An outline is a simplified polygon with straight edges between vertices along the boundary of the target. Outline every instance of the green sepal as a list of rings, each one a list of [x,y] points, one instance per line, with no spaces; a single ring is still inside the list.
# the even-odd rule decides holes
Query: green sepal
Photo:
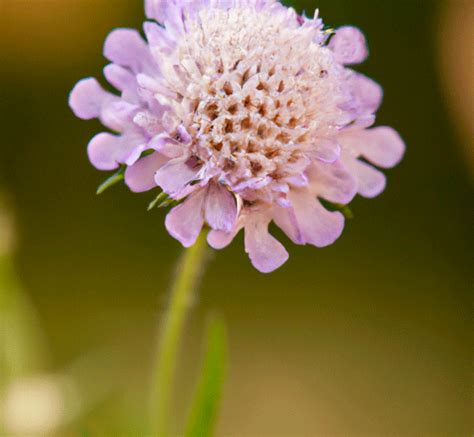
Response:
[[[345,218],[350,220],[354,218],[354,215],[352,211],[349,206],[350,205],[345,205],[343,204],[330,202],[324,199],[319,199],[322,205],[327,209],[331,211],[337,211],[342,213]]]
[[[176,200],[172,198],[167,194],[163,192],[160,192],[157,196],[148,206],[147,210],[150,211],[156,207],[161,208],[169,207],[169,206],[173,207],[181,203],[181,200]]]
[[[101,194],[105,191],[118,183],[124,179],[124,175],[126,167],[122,166],[118,171],[103,182],[98,188],[96,192],[97,196]]]
[[[169,199],[169,195],[164,192],[160,192],[157,196],[148,206],[147,210],[150,211],[154,208],[157,207],[162,207],[163,205],[163,203],[167,202]]]

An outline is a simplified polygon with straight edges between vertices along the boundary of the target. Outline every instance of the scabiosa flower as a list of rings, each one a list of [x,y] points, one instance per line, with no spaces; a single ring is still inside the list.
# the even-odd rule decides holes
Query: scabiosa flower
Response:
[[[92,77],[80,81],[70,95],[70,105],[77,116],[84,119],[99,118],[106,127],[118,134],[100,133],[87,146],[90,160],[100,171],[126,167],[125,182],[133,192],[140,192],[159,187],[172,199],[181,202],[166,215],[167,231],[186,247],[193,245],[205,224],[209,225],[208,243],[215,248],[225,248],[242,228],[245,232],[245,249],[255,267],[262,272],[269,272],[281,266],[288,258],[287,250],[268,231],[269,222],[275,222],[294,243],[323,247],[333,243],[343,231],[344,217],[340,212],[327,210],[319,199],[346,205],[358,193],[366,198],[378,195],[385,188],[385,176],[373,166],[389,168],[399,163],[405,147],[398,134],[389,127],[370,128],[382,99],[382,88],[370,79],[345,66],[364,62],[368,52],[363,34],[355,27],[342,27],[333,33],[325,30],[317,12],[312,20],[273,0],[145,0],[148,21],[144,24],[145,41],[136,30],[118,29],[109,34],[103,53],[112,63],[104,69],[105,78],[122,94],[118,96],[106,92]]]

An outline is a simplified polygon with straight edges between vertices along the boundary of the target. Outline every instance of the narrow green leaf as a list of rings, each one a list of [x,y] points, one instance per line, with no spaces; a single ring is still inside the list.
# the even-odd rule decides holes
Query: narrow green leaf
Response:
[[[103,182],[98,188],[96,192],[97,196],[101,194],[108,189],[124,179],[125,167],[126,166],[122,166],[118,171]]]
[[[225,327],[223,321],[219,318],[211,319],[207,330],[206,351],[202,368],[192,404],[185,432],[185,437],[209,437],[213,435],[224,382],[227,359],[227,343]]]

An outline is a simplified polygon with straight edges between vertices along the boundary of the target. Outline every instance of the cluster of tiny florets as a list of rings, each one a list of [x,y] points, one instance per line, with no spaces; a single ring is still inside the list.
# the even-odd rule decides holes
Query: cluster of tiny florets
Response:
[[[356,28],[339,28],[331,40],[316,12],[314,19],[303,17],[274,0],[146,0],[147,16],[154,21],[145,23],[146,43],[133,31],[119,29],[111,34],[106,43],[105,54],[114,63],[106,69],[107,79],[123,93],[120,98],[108,94],[92,79],[80,82],[71,95],[71,106],[81,118],[99,117],[108,126],[122,133],[118,138],[107,133],[99,134],[89,144],[89,156],[94,165],[103,170],[126,165],[125,181],[134,192],[160,187],[171,198],[182,202],[169,213],[166,223],[169,232],[186,246],[193,244],[204,223],[212,228],[207,239],[214,248],[224,247],[244,227],[246,249],[254,265],[261,271],[270,271],[282,264],[288,256],[284,248],[268,232],[268,224],[273,220],[295,243],[322,246],[332,243],[341,234],[344,218],[340,212],[327,210],[318,200],[347,204],[357,192],[367,197],[376,196],[386,186],[383,174],[358,158],[362,157],[381,167],[391,167],[399,161],[404,150],[403,142],[393,130],[385,127],[369,129],[382,97],[381,88],[373,81],[345,66],[363,61],[367,55],[364,36]]]
[[[328,70],[334,70],[328,59],[331,55],[329,50],[311,42],[314,35],[313,28],[301,33],[298,28],[281,32],[278,23],[272,25],[268,14],[261,13],[261,17],[248,9],[237,9],[227,13],[221,12],[218,17],[211,17],[205,22],[209,26],[196,28],[192,44],[184,41],[179,53],[187,53],[194,47],[194,64],[203,65],[208,59],[221,60],[216,64],[210,64],[205,72],[203,83],[193,83],[189,100],[195,99],[195,110],[189,129],[196,140],[194,146],[198,157],[202,160],[213,160],[222,172],[221,178],[234,187],[250,178],[262,178],[268,176],[277,181],[281,178],[292,174],[292,165],[305,158],[305,152],[311,150],[319,126],[337,125],[337,117],[340,112],[337,107],[338,94],[333,92],[334,85],[331,81]],[[215,38],[214,44],[198,45],[196,41],[206,41],[205,30],[211,35],[223,35],[228,37]],[[333,120],[327,120],[328,113],[333,116]],[[253,32],[243,32],[247,27]]]

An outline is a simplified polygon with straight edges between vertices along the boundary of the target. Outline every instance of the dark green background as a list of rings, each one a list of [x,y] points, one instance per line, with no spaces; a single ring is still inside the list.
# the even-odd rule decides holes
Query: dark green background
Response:
[[[227,321],[231,359],[218,435],[235,436],[279,435],[404,436],[426,435],[467,436],[472,433],[471,419],[472,407],[472,188],[455,124],[442,92],[437,54],[437,26],[443,3],[430,0],[311,0],[292,3],[311,14],[317,4],[326,23],[336,27],[348,23],[362,27],[369,41],[371,57],[360,69],[384,85],[385,99],[377,121],[397,128],[407,143],[407,155],[400,166],[388,172],[388,189],[376,200],[357,198],[353,204],[355,219],[348,223],[342,238],[330,248],[297,247],[277,232],[289,250],[290,262],[274,273],[264,276],[252,268],[245,254],[241,235],[228,249],[215,254],[204,279],[188,329],[180,374],[176,418],[181,419],[194,379],[206,314],[212,309],[221,312]],[[17,273],[38,311],[51,348],[50,370],[59,370],[89,351],[110,344],[119,357],[113,364],[124,384],[83,418],[83,426],[99,435],[139,428],[146,402],[149,367],[154,347],[155,326],[166,299],[166,291],[180,247],[164,230],[165,211],[145,212],[152,194],[136,195],[119,186],[96,198],[94,191],[105,176],[91,167],[85,153],[87,141],[100,129],[99,123],[78,121],[67,107],[68,93],[77,80],[88,75],[100,77],[105,61],[101,55],[102,41],[113,26],[140,27],[143,19],[142,4],[137,0],[94,1],[0,0],[3,10],[1,85],[1,119],[0,182],[10,196],[17,219],[19,246],[14,259]]]

